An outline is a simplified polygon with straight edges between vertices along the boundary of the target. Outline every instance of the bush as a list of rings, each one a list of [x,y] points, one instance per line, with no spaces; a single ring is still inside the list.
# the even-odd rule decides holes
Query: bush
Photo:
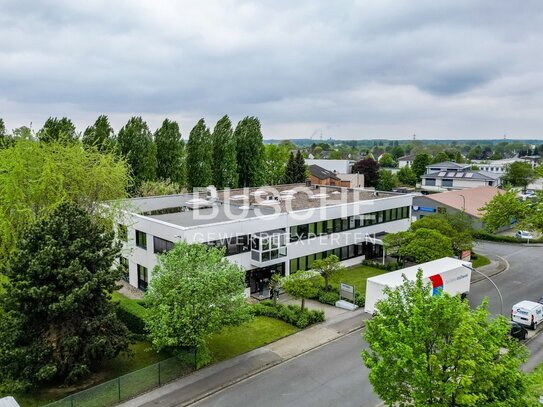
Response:
[[[119,305],[117,308],[117,315],[119,319],[123,322],[132,333],[140,335],[145,335],[146,333],[144,320],[144,316],[146,309],[143,305],[144,301],[120,301]]]
[[[253,313],[257,316],[264,316],[276,318],[302,329],[315,323],[324,321],[324,312],[319,310],[311,310],[305,309],[301,312],[301,307],[297,305],[290,305],[286,306],[282,304],[277,304],[274,306],[272,301],[269,300],[265,300],[252,306]]]
[[[398,262],[388,263],[383,265],[383,264],[370,260],[365,260],[361,263],[364,265],[382,270],[389,271],[393,271],[397,270],[401,268],[400,264]]]
[[[517,244],[522,243],[526,243],[526,240],[520,239],[515,238],[517,237],[511,236],[506,236],[496,235],[483,231],[479,231],[474,233],[474,239],[476,239],[496,242],[513,243]],[[543,237],[538,239],[530,239],[530,243],[543,243]]]
[[[312,298],[322,303],[335,306],[336,302],[339,301],[339,294],[337,290],[329,291],[321,289],[316,297]],[[363,295],[355,291],[355,304],[360,307],[365,307],[365,299]]]

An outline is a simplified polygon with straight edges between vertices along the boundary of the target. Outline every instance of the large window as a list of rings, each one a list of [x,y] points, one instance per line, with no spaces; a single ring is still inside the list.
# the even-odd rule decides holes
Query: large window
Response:
[[[424,181],[424,185],[427,186],[435,186],[436,184],[436,179],[434,178],[425,178]]]
[[[225,249],[225,256],[229,256],[238,254],[250,251],[250,247],[249,242],[250,236],[246,235],[242,235],[229,238],[207,242],[205,244],[210,247],[223,248]],[[258,247],[259,239],[255,238],[252,243],[255,247]]]
[[[147,290],[148,282],[148,272],[147,268],[139,264],[137,265],[138,279],[138,288],[143,291]]]
[[[443,179],[442,182],[442,187],[453,187],[453,180],[451,179]]]
[[[146,233],[138,230],[136,230],[136,246],[137,246],[143,249],[147,249],[147,244]]]
[[[154,253],[162,253],[166,252],[170,250],[174,247],[174,243],[170,241],[154,236],[153,239]]]

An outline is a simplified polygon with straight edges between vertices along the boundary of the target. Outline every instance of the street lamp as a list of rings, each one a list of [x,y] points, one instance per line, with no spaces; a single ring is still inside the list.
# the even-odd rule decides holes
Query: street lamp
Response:
[[[499,289],[492,279],[491,280],[488,276],[481,272],[477,270],[472,267],[465,264],[463,264],[461,265],[469,269],[473,272],[477,273],[481,275],[489,281],[490,281],[497,291],[500,299],[501,307],[501,315],[503,315],[503,309],[504,307],[503,302],[503,298],[501,293]]]
[[[465,196],[463,194],[459,194],[459,196],[461,196],[463,200],[462,212],[465,212]]]

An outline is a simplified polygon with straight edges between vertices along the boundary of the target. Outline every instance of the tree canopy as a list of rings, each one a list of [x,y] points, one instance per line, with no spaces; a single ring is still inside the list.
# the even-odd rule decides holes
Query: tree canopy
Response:
[[[264,147],[265,151],[264,155],[265,159],[264,184],[269,185],[276,185],[284,182],[287,163],[289,159],[289,146],[282,144],[266,144]]]
[[[232,188],[237,187],[238,181],[237,157],[236,142],[233,132],[232,124],[228,116],[224,115],[217,123],[212,133],[213,155],[213,183],[216,188],[221,190],[227,187]]]
[[[157,154],[155,142],[146,122],[140,117],[132,117],[124,127],[119,131],[117,139],[119,151],[125,158],[130,168],[134,183],[133,187],[134,191],[144,181],[152,181],[156,179],[157,161]]]
[[[0,150],[0,259],[5,260],[24,228],[40,217],[45,216],[63,202],[71,201],[90,211],[96,210],[101,202],[118,199],[126,197],[126,189],[129,182],[129,177],[125,161],[111,153],[101,153],[95,150],[84,150],[79,144],[39,143],[25,139],[19,139],[12,147]]]
[[[531,183],[535,178],[535,173],[530,163],[516,161],[506,166],[506,170],[504,175],[502,176],[501,181],[503,185],[507,185],[515,187],[521,187],[526,190],[527,185]]]
[[[206,187],[212,184],[213,175],[212,170],[213,146],[210,132],[205,123],[204,119],[200,119],[194,128],[190,131],[187,147],[187,186],[191,189],[198,187]]]
[[[105,152],[112,151],[115,146],[115,136],[113,128],[112,128],[106,115],[100,115],[92,126],[87,127],[83,134],[82,141],[85,146],[95,148],[99,151]]]
[[[430,157],[429,155],[425,153],[421,153],[416,155],[412,165],[411,167],[413,171],[419,180],[420,180],[421,176],[425,174],[426,172],[426,166],[430,164]]]
[[[324,279],[325,289],[330,289],[329,281],[332,277],[345,268],[339,261],[339,258],[335,255],[332,254],[323,259],[319,259],[314,262],[312,266],[312,270],[319,272]]]
[[[145,321],[153,345],[157,350],[166,349],[175,350],[182,347],[196,347],[198,351],[198,365],[203,365],[211,361],[206,342],[209,337],[226,325],[236,324],[249,318],[248,306],[244,298],[245,280],[245,271],[240,266],[230,262],[224,256],[224,251],[199,244],[189,244],[181,241],[175,245],[173,249],[161,255],[150,282],[145,297],[148,310]]]
[[[305,304],[305,299],[313,297],[317,295],[320,288],[322,287],[324,280],[318,271],[311,270],[307,271],[299,271],[282,279],[282,286],[285,291],[293,297],[297,299],[301,299],[301,309],[304,310]]]
[[[411,186],[415,187],[417,180],[417,176],[412,169],[408,166],[403,166],[405,167],[400,168],[397,174],[397,176],[399,181],[402,185]]]
[[[265,159],[264,154],[263,138],[259,119],[255,117],[246,117],[240,121],[236,127],[234,134],[236,140],[238,175],[238,187],[249,187],[260,186],[263,181]]]
[[[4,314],[0,320],[0,380],[9,387],[19,391],[54,379],[72,383],[87,375],[101,360],[113,358],[128,348],[128,330],[117,318],[114,305],[110,300],[110,293],[116,289],[116,282],[120,277],[120,272],[110,267],[120,252],[120,246],[114,243],[114,233],[73,203],[62,203],[46,216],[30,226],[18,242],[11,262],[4,270],[9,279],[0,298]]]
[[[284,184],[304,183],[307,177],[306,172],[306,168],[305,161],[299,149],[295,156],[291,151],[287,163],[285,173]]]
[[[415,230],[411,230],[387,235],[383,238],[386,250],[391,254],[395,254],[401,259],[407,258],[419,263],[427,262],[445,257],[453,256],[454,253],[451,239],[436,230],[424,228],[418,228]]]
[[[367,157],[359,161],[354,164],[352,169],[352,173],[358,173],[364,175],[364,185],[367,187],[376,187],[379,179],[379,163],[372,158]]]
[[[60,119],[49,117],[44,124],[41,130],[38,131],[37,136],[39,141],[46,143],[56,142],[64,144],[75,143],[78,139],[78,135],[75,126],[70,119],[64,117]]]
[[[543,196],[542,192],[536,193],[535,198],[522,200],[517,197],[517,192],[513,190],[497,194],[484,206],[480,209],[483,213],[482,221],[485,229],[490,232],[494,232],[503,227],[508,227],[515,222],[519,228],[543,233]]]
[[[166,181],[168,180],[177,185],[178,187],[184,185],[185,177],[185,145],[181,137],[181,133],[177,122],[165,119],[160,128],[155,131],[155,140],[157,155],[157,177],[159,180]]]
[[[423,283],[420,271],[416,281],[407,281],[395,291],[385,287],[386,299],[378,301],[374,317],[367,321],[364,336],[370,347],[362,351],[363,362],[370,370],[369,378],[377,395],[388,405],[413,406],[525,406],[526,380],[519,367],[527,358],[527,352],[524,346],[507,335],[511,327],[505,317],[490,318],[486,300],[477,309],[471,310],[467,301],[461,300],[459,296],[452,297],[447,294],[432,297],[430,286]]]
[[[395,188],[396,188],[398,184],[398,180],[395,174],[394,174],[389,170],[381,169],[379,172],[379,179],[376,188],[381,191],[390,191]]]

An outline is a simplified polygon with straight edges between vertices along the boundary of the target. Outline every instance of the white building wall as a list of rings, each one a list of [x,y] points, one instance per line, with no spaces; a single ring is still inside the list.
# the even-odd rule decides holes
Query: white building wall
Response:
[[[131,285],[138,287],[137,265],[140,264],[148,269],[148,280],[151,281],[153,269],[157,263],[157,256],[154,252],[153,236],[174,242],[184,240],[191,243],[196,242],[200,243],[230,236],[247,235],[278,229],[285,229],[288,235],[290,226],[298,225],[326,220],[370,213],[399,207],[412,206],[413,195],[397,195],[397,196],[338,205],[275,215],[270,215],[186,228],[167,223],[159,220],[135,214],[131,214],[127,222],[128,240],[123,249],[123,256],[129,259],[129,281]],[[371,235],[382,232],[393,233],[409,229],[410,223],[410,218],[368,226],[356,229],[293,242],[287,241],[287,256],[284,257],[285,271],[288,275],[291,259],[344,246],[362,242],[366,233]],[[229,260],[238,264],[247,270],[257,268],[251,264],[251,251],[227,257]],[[135,229],[147,234],[147,248],[143,249],[135,245]],[[352,260],[360,262],[360,258]]]

